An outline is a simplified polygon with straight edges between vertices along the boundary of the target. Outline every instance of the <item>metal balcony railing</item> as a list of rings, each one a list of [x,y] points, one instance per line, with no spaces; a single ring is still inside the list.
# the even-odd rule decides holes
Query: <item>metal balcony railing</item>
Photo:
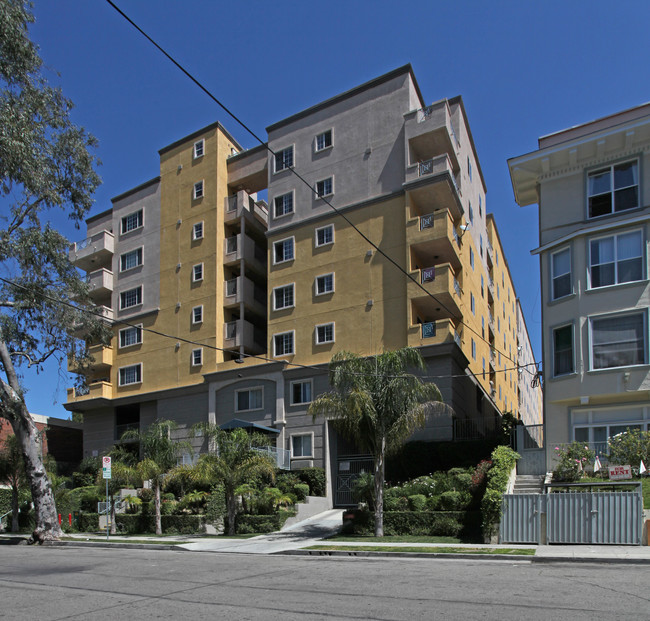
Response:
[[[436,336],[436,326],[435,322],[426,322],[422,324],[421,330],[422,338],[424,339],[428,338],[432,338]]]
[[[420,217],[420,230],[422,230],[434,227],[434,215],[435,214],[431,213]]]

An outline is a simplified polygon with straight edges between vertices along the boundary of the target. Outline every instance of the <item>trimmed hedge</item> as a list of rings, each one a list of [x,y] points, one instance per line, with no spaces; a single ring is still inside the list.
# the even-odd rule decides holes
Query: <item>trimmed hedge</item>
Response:
[[[11,510],[11,504],[12,490],[10,489],[0,488],[0,515],[3,515]],[[9,518],[10,523],[10,515]]]
[[[287,519],[295,513],[291,511],[281,511],[276,514],[268,515],[258,515],[240,514],[237,518],[236,534],[268,533],[277,531],[281,529]]]
[[[308,467],[295,471],[295,472],[302,482],[308,485],[310,490],[309,495],[316,496],[326,496],[326,476],[324,468]]]
[[[162,531],[167,534],[193,534],[203,532],[205,520],[203,515],[162,515],[161,519]],[[141,514],[116,514],[116,524],[118,532],[129,534],[155,533],[155,516],[139,513]],[[79,516],[79,531],[84,532],[95,532],[99,530],[99,515],[95,513],[84,513]]]
[[[495,524],[500,520],[501,514],[501,502],[503,494],[506,490],[510,474],[520,456],[513,450],[506,446],[499,446],[493,452],[491,458],[492,462],[492,466],[487,473],[487,487],[481,503],[482,523],[484,536],[488,538],[492,536]]]

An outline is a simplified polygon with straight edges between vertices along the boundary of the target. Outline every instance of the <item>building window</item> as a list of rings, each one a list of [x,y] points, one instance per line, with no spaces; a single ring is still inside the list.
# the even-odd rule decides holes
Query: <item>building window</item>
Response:
[[[312,458],[312,434],[291,435],[292,458]]]
[[[192,238],[194,240],[198,240],[203,238],[204,232],[204,225],[203,221],[199,222],[198,222],[193,225]]]
[[[483,218],[482,217],[482,195],[479,194],[479,217]]]
[[[474,217],[473,210],[472,206],[470,201],[468,201],[468,208],[469,220],[470,224],[473,224]]]
[[[119,369],[119,385],[122,386],[139,383],[143,382],[142,381],[142,363],[137,364],[124,367]]]
[[[588,173],[588,213],[590,218],[597,217],[639,207],[638,168],[638,161],[634,161],[610,166]]]
[[[250,388],[252,389],[238,390],[235,393],[235,411],[239,412],[255,410],[259,410],[263,408],[263,387]]]
[[[332,244],[334,240],[334,224],[330,224],[323,227],[317,228],[315,230],[315,243],[316,247]]]
[[[273,296],[274,310],[279,310],[296,306],[295,305],[294,298],[294,284],[278,287],[273,290]]]
[[[196,159],[202,157],[204,154],[204,140],[202,139],[194,143],[193,152],[193,158]]]
[[[481,277],[481,297],[484,297],[484,278],[482,274]]]
[[[142,304],[142,285],[133,289],[128,290],[120,293],[120,309],[125,309],[133,307]]]
[[[328,196],[333,194],[333,178],[329,176],[329,178],[316,182],[316,191],[319,198]]]
[[[291,382],[291,404],[296,405],[308,403],[312,402],[312,380],[302,380],[298,381]]]
[[[204,187],[203,180],[200,181],[195,183],[193,187],[193,198],[196,199],[202,198],[204,195]]]
[[[332,273],[321,275],[316,277],[316,295],[321,295],[331,293],[334,291],[334,274]]]
[[[475,315],[475,299],[472,292],[471,294],[470,292],[470,305],[472,314]]]
[[[192,274],[192,278],[193,282],[195,282],[203,280],[203,263],[198,264],[193,266]]]
[[[591,347],[591,369],[612,368],[647,364],[646,341],[646,316],[643,311],[629,314],[590,319]]]
[[[203,305],[195,307],[192,310],[192,323],[195,324],[202,323],[203,319]]]
[[[273,243],[274,252],[273,254],[274,260],[274,264],[280,263],[294,259],[294,238],[293,237],[282,240]]]
[[[573,340],[573,324],[563,326],[553,329],[552,335],[553,341],[553,377],[574,373]]]
[[[192,354],[191,359],[192,366],[198,366],[202,365],[203,361],[203,348],[199,348],[197,349],[192,350]]]
[[[127,270],[132,269],[139,266],[143,264],[143,251],[142,247],[136,249],[123,254],[120,257],[120,271],[123,272]]]
[[[328,148],[332,146],[332,130],[330,129],[317,135],[315,144],[317,152]]]
[[[476,344],[474,340],[472,338],[471,341],[471,354],[473,359],[476,360]]]
[[[469,157],[467,159],[468,176],[470,181],[472,180],[472,166]]]
[[[334,323],[325,324],[316,326],[316,333],[315,331],[316,343],[317,345],[330,343],[334,343]]]
[[[293,196],[293,192],[291,192],[275,197],[274,202],[274,217],[277,218],[293,213],[294,209]]]
[[[139,210],[135,212],[126,216],[121,219],[121,233],[124,234],[142,227],[143,225],[143,210]]]
[[[469,251],[470,261],[470,265],[473,270],[474,268],[474,253],[472,248],[470,248]]]
[[[274,335],[273,339],[274,349],[274,357],[294,354],[294,331]]]
[[[592,240],[589,247],[590,279],[590,288],[596,288],[611,285],[641,280],[643,276],[643,248],[642,233],[640,230]]]
[[[570,248],[566,248],[551,255],[551,259],[552,299],[554,300],[568,295],[572,293],[571,269],[571,255]]]
[[[293,145],[291,146],[276,152],[275,157],[275,171],[276,173],[294,166],[294,150]]]
[[[126,328],[119,330],[119,347],[122,348],[143,343],[142,342],[142,326],[131,326]]]
[[[482,235],[480,235],[479,238],[479,245],[480,255],[483,259],[483,242]]]

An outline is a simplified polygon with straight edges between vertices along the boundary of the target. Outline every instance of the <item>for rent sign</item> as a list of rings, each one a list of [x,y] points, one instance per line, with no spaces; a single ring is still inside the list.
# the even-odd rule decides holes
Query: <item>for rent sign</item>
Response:
[[[632,479],[631,465],[618,465],[616,466],[609,466],[609,479],[611,480]]]

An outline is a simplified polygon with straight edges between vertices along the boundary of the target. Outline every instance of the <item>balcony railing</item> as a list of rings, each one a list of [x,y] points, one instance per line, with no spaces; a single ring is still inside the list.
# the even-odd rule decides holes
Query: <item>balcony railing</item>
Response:
[[[225,337],[227,340],[236,339],[237,335],[237,327],[238,321],[233,321],[225,324]]]
[[[234,236],[226,239],[226,253],[229,254],[236,253],[238,249],[238,242],[239,236]]]
[[[453,282],[455,294],[456,293],[460,298],[462,294],[462,290],[458,281],[454,276]]]
[[[436,326],[435,322],[426,322],[421,325],[422,335],[423,340],[427,338],[432,338],[436,336]]]
[[[232,296],[236,296],[238,291],[238,277],[230,280],[226,281],[226,296],[230,297]]]
[[[420,230],[422,230],[434,227],[434,215],[435,214],[431,213],[420,217]]]
[[[259,453],[267,456],[273,461],[277,468],[286,470],[290,470],[291,455],[289,450],[269,446],[267,447],[252,447],[253,450]]]
[[[421,283],[432,282],[435,280],[435,266],[424,268],[421,271]]]
[[[447,107],[447,115],[450,115],[447,102],[438,102],[420,109],[417,112],[417,123],[422,123],[427,121],[434,116],[434,115],[443,104]],[[460,144],[453,128],[453,126],[450,121],[447,127],[450,134],[454,139],[456,146],[459,146]]]

